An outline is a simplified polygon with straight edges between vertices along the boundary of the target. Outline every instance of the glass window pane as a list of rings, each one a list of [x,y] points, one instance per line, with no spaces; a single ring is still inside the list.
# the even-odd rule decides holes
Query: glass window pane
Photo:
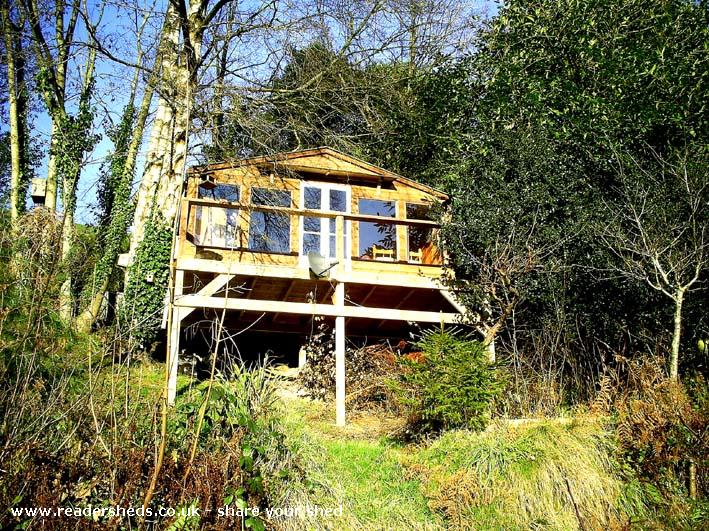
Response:
[[[251,189],[251,203],[255,205],[263,205],[285,207],[291,207],[291,195],[289,191],[283,190],[260,188],[255,187]]]
[[[329,246],[330,244],[329,254],[331,258],[335,258],[336,256],[336,237],[332,234],[329,239]]]
[[[389,223],[359,222],[359,257],[363,259],[376,259],[393,260],[397,259],[396,238],[396,225]],[[396,211],[395,202],[370,199],[359,199],[359,214],[387,217],[395,217]]]
[[[406,218],[409,219],[432,220],[430,205],[420,204],[406,203]]]
[[[321,226],[320,218],[308,216],[304,218],[304,230],[310,232],[320,232]]]
[[[203,186],[198,186],[198,196],[201,198],[205,198],[219,200],[225,200],[231,202],[239,202],[239,185],[219,183],[215,185]]]
[[[336,234],[336,220],[335,218],[331,218],[327,221],[329,221],[329,230],[330,234]]]
[[[359,213],[365,215],[372,215],[388,217],[395,217],[396,214],[395,201],[386,201],[370,199],[359,199]]]
[[[238,231],[238,219],[239,211],[231,209],[226,211],[226,222],[225,245],[227,247],[233,248],[239,246]]]
[[[290,218],[287,214],[270,212],[252,212],[249,230],[249,249],[257,251],[276,253],[285,253],[290,252]]]
[[[237,247],[240,245],[238,224],[239,210],[235,209],[228,209],[217,207],[203,207],[198,210],[199,218],[199,222],[195,236],[195,240],[198,245],[218,247]]]
[[[408,228],[408,245],[409,261],[414,262],[431,265],[442,265],[442,256],[435,242],[435,233],[433,229],[429,227],[417,227],[413,226]]]
[[[363,259],[396,259],[396,226],[391,223],[383,223],[359,222],[359,257]],[[391,252],[385,252],[379,253],[375,256],[375,248]]]
[[[418,251],[432,241],[432,229],[430,228],[412,226],[408,228],[409,251]]]
[[[303,239],[303,253],[306,254],[312,252],[320,253],[320,234],[304,234]]]
[[[343,190],[330,190],[330,210],[334,211],[345,212],[347,211],[346,204],[346,192]]]
[[[304,208],[309,209],[321,209],[321,192],[320,188],[312,187],[305,187],[304,194]]]

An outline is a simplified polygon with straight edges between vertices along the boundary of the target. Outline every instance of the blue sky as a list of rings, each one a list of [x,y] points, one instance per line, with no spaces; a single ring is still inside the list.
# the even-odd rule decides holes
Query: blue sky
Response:
[[[87,155],[78,190],[76,220],[80,223],[91,223],[95,220],[94,211],[96,204],[96,188],[102,164],[110,153],[113,147],[105,132],[108,125],[117,123],[127,100],[128,89],[133,75],[131,69],[118,64],[99,54],[96,67],[97,81],[94,102],[96,117],[94,124],[95,132],[101,135],[101,139],[91,154]],[[108,5],[103,13],[98,31],[104,42],[118,56],[132,62],[135,56],[136,41],[135,32],[136,21],[130,15],[129,11],[115,5]],[[43,151],[48,152],[51,123],[46,112],[40,110],[34,116],[30,125],[33,137],[42,142]],[[86,50],[78,48],[69,69],[71,77],[69,94],[72,94],[71,84],[77,83],[77,75],[85,58]],[[488,16],[493,16],[498,10],[497,2],[488,0],[471,1],[471,7]],[[78,42],[86,40],[86,31],[83,25],[79,23],[76,36]],[[149,21],[146,32],[155,32],[159,23],[159,16]],[[47,154],[37,170],[37,175],[41,177],[46,175]],[[142,169],[142,160],[138,160],[136,180],[139,179]],[[98,10],[94,7],[90,12],[95,21],[98,16]],[[149,123],[145,135],[150,133]],[[6,129],[7,125],[3,122],[2,129]]]

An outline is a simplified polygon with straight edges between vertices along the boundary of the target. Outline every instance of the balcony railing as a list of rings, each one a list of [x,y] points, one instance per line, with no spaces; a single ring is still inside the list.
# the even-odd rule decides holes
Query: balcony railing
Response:
[[[300,209],[278,206],[245,204],[200,198],[182,198],[181,239],[190,241],[197,247],[300,256],[312,250],[336,260],[365,260],[440,266],[443,262],[441,252],[437,243],[439,226],[435,221],[406,219],[331,211]]]

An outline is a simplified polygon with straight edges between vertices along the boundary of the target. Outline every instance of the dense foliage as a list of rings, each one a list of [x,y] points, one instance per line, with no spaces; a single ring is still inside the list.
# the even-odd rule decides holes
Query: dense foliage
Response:
[[[604,236],[617,223],[629,244],[633,227],[623,226],[618,214],[636,206],[624,191],[631,188],[654,198],[655,215],[648,211],[646,218],[661,230],[668,217],[660,211],[680,202],[681,187],[670,183],[668,167],[680,167],[690,152],[692,166],[700,168],[709,131],[702,106],[709,93],[709,69],[701,57],[709,41],[706,4],[677,1],[659,3],[641,0],[629,0],[619,3],[562,1],[539,4],[521,1],[506,4],[480,34],[477,53],[431,74],[420,86],[437,88],[419,95],[421,110],[407,126],[415,130],[428,130],[432,123],[454,123],[448,132],[429,136],[417,146],[425,153],[437,153],[421,165],[420,173],[452,192],[451,215],[444,234],[460,277],[475,280],[467,303],[487,319],[489,330],[514,318],[514,330],[500,328],[503,355],[511,350],[530,358],[540,342],[563,353],[568,390],[588,397],[602,365],[612,362],[612,353],[667,349],[672,335],[672,302],[640,279],[626,280],[627,267]],[[684,367],[706,367],[706,361],[695,357],[694,342],[708,333],[700,292],[685,301],[682,350]],[[684,211],[672,220],[685,239],[692,222]],[[698,181],[705,184],[707,171],[699,169]],[[707,227],[705,213],[696,225]],[[432,94],[443,96],[431,103]]]
[[[124,301],[118,310],[121,314],[121,322],[127,326],[127,336],[143,348],[149,348],[156,339],[162,319],[169,279],[169,263],[173,236],[171,227],[157,214],[148,221],[144,237],[136,252],[135,260],[128,271],[128,278],[125,289]]]

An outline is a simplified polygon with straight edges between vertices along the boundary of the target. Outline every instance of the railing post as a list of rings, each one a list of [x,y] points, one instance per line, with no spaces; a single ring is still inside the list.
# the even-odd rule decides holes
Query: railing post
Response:
[[[345,244],[345,221],[343,215],[338,215],[336,218],[336,259],[339,263],[339,268],[341,271],[344,270],[345,259],[346,255]]]

